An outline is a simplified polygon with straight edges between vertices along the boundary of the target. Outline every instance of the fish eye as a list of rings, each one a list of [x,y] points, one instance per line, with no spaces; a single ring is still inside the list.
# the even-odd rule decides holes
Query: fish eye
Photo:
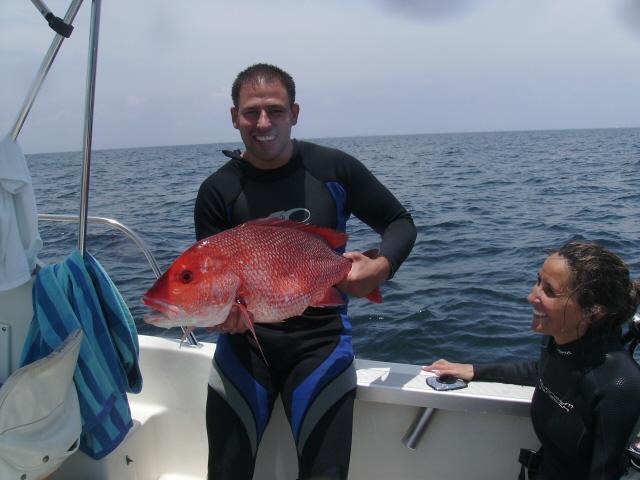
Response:
[[[183,283],[190,283],[193,279],[194,276],[192,271],[190,270],[183,270],[180,274],[180,278]]]

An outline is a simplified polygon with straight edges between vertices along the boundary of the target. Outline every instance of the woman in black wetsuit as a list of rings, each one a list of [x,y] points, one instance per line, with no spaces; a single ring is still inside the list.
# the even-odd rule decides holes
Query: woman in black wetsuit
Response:
[[[621,328],[634,314],[640,302],[640,281],[631,281],[627,267],[618,256],[595,244],[570,242],[548,257],[542,266],[528,299],[533,308],[532,330],[545,335],[540,359],[536,362],[504,364],[457,364],[442,359],[422,369],[444,376],[453,375],[468,380],[478,380],[531,385],[535,387],[531,405],[531,416],[534,429],[543,446],[542,466],[535,480],[617,480],[626,468],[625,447],[640,414],[640,369],[631,356],[622,346]]]

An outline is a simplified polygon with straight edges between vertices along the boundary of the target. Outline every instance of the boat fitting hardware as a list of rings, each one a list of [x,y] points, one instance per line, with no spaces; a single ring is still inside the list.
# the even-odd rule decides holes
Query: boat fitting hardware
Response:
[[[410,450],[416,450],[417,447],[436,409],[431,407],[422,407],[416,415],[411,425],[402,439],[402,443]]]
[[[60,35],[64,36],[65,38],[69,38],[73,30],[73,26],[69,23],[67,23],[62,19],[54,15],[47,6],[42,0],[31,0],[32,2],[47,21],[49,25],[54,31]]]
[[[27,117],[42,85],[59,50],[64,39],[62,35],[56,35],[52,41],[48,50],[40,66],[35,79],[22,106],[19,114],[10,133],[11,138],[16,141]],[[83,0],[73,0],[68,9],[63,20],[66,24],[71,25],[81,5]]]

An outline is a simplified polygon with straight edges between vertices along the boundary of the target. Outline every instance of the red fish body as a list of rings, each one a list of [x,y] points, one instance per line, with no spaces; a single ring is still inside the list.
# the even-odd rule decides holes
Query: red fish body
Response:
[[[234,303],[249,311],[254,322],[260,323],[277,322],[299,315],[309,306],[324,306],[344,304],[342,298],[333,286],[345,278],[351,268],[351,262],[334,251],[346,243],[347,235],[330,229],[310,226],[285,220],[263,219],[248,222],[197,242],[182,254],[143,297],[143,303],[163,313],[144,320],[165,328],[177,326],[196,327],[208,327],[224,323]]]

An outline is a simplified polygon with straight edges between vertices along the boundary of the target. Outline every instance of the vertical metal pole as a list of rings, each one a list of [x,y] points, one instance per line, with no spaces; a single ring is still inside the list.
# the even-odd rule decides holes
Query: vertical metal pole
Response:
[[[78,248],[83,256],[84,255],[86,242],[86,231],[88,211],[89,187],[92,139],[93,117],[96,79],[98,48],[100,14],[101,0],[92,0],[90,38],[86,91],[85,106],[85,116],[83,142],[83,166],[82,171],[79,228]]]
[[[12,130],[10,134],[11,138],[16,141],[23,126],[27,116],[43,83],[46,76],[57,54],[64,39],[62,35],[56,34],[41,64],[37,75],[33,83]],[[65,23],[71,24],[75,18],[83,0],[74,0],[70,5],[68,10],[64,18]]]

